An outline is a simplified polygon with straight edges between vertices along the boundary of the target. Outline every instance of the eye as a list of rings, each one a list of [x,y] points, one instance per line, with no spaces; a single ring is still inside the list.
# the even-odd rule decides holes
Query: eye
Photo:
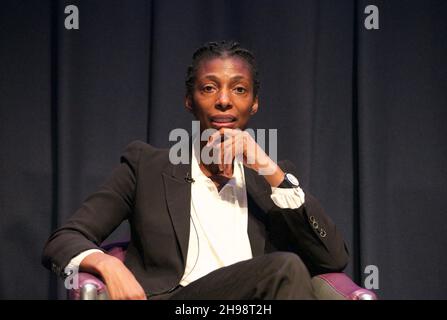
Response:
[[[247,89],[241,86],[237,86],[239,87],[235,87],[234,90],[237,94],[243,94],[247,92]]]
[[[202,91],[206,93],[211,93],[215,92],[216,89],[215,86],[208,84],[209,85],[205,85],[202,87]]]

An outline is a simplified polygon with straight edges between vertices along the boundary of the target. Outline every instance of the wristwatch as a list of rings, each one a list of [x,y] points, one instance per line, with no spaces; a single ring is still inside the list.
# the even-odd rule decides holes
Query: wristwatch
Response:
[[[298,180],[293,174],[289,173],[285,173],[284,179],[280,185],[279,184],[278,188],[295,188],[299,187],[299,183]]]

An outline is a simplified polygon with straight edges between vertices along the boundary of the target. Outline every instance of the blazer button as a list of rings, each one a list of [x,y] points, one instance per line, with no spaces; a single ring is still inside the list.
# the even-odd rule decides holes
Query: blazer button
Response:
[[[321,228],[319,233],[322,238],[326,237],[327,233],[326,232],[323,228]]]
[[[318,228],[318,223],[315,217],[314,216],[310,216],[309,219],[310,223],[312,224],[313,228],[317,230]]]

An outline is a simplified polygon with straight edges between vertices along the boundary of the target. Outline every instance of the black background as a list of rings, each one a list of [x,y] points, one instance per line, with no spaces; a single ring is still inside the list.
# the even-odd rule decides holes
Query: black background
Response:
[[[41,250],[49,234],[80,206],[82,200],[98,186],[118,163],[121,152],[130,141],[140,139],[160,147],[169,147],[168,133],[178,126],[190,130],[192,117],[184,108],[184,75],[193,50],[205,41],[233,38],[254,51],[258,59],[261,79],[260,109],[250,125],[255,128],[278,128],[278,158],[289,158],[297,165],[301,184],[318,198],[345,236],[351,255],[351,262],[346,272],[363,285],[365,266],[376,265],[379,269],[379,289],[375,292],[383,299],[447,299],[445,199],[447,195],[447,123],[447,5],[447,1],[259,0],[194,1],[144,0],[35,1],[2,0],[0,7],[0,299],[46,299],[66,296],[60,282],[40,265]],[[70,4],[78,5],[80,13],[80,30],[66,30],[64,8]],[[379,7],[379,30],[366,30],[364,9],[369,3]],[[110,240],[126,238],[127,228],[122,226]]]

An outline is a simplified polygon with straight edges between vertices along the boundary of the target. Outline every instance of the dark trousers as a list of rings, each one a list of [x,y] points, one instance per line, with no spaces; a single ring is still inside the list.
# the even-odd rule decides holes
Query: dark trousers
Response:
[[[199,300],[205,299],[222,300],[229,299],[238,300],[261,299],[315,299],[311,283],[311,277],[306,267],[300,258],[295,253],[281,252],[276,252],[260,256],[225,267],[218,269],[191,283],[185,287],[180,286],[171,293],[158,296],[148,297],[150,299],[159,299],[186,300],[190,299]]]

